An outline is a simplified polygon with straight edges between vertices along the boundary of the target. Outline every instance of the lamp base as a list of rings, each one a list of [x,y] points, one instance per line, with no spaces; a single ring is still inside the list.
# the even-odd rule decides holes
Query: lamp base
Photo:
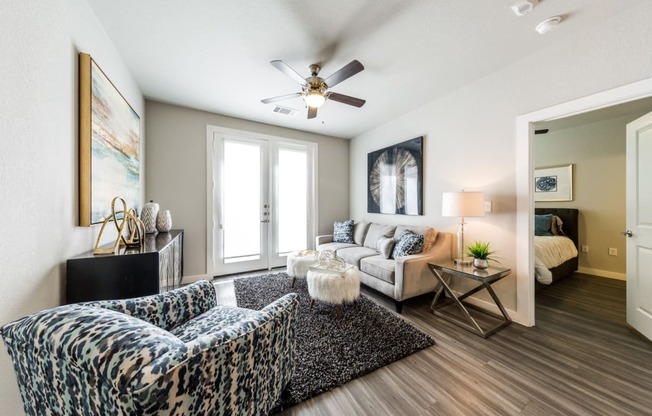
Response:
[[[473,258],[456,258],[455,260],[454,258],[454,263],[458,265],[464,266],[468,266],[472,264],[473,262]]]

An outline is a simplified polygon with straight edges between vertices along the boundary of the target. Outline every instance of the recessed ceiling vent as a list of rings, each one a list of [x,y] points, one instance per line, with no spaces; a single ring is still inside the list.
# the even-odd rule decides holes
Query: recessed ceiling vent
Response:
[[[291,108],[276,105],[273,110],[273,112],[289,116],[294,116],[297,112],[298,111]]]

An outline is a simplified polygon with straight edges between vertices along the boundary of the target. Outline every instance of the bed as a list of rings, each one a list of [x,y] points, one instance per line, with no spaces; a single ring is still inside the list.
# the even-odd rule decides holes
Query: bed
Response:
[[[545,236],[535,236],[535,267],[536,289],[538,291],[552,283],[560,280],[570,275],[578,269],[578,250],[579,212],[577,209],[559,208],[535,208],[535,215],[542,215],[551,214],[558,217],[563,224],[562,229],[564,236],[557,235]],[[555,267],[548,267],[551,263]]]

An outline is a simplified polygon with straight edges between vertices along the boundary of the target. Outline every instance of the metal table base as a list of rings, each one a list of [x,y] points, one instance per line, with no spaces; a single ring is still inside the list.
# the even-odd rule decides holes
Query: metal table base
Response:
[[[429,264],[429,267],[441,284],[440,288],[438,289],[431,305],[431,309],[435,315],[459,326],[481,337],[486,338],[503,328],[511,324],[511,320],[499,299],[491,287],[492,284],[512,272],[508,269],[498,269],[498,272],[483,278],[469,273],[466,269],[474,270],[473,268],[456,266],[452,266],[456,268],[446,267],[441,265]],[[467,302],[464,302],[464,299],[482,290],[486,289],[501,312],[501,315],[485,310]],[[443,274],[450,275],[456,275],[473,279],[481,283],[472,289],[458,296],[454,292],[444,278]],[[486,315],[499,320],[500,322],[484,330],[475,318],[470,314],[468,309],[472,309]],[[464,320],[446,313],[441,309],[453,304],[456,304],[463,313]],[[443,302],[438,304],[439,298],[445,292],[448,299]]]

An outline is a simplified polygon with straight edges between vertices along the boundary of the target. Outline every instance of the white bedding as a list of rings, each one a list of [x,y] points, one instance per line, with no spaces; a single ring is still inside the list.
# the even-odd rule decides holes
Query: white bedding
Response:
[[[534,236],[535,256],[535,276],[538,281],[543,284],[548,284],[552,283],[552,275],[549,270],[560,265],[571,258],[577,257],[578,252],[573,242],[570,238],[563,236]]]

